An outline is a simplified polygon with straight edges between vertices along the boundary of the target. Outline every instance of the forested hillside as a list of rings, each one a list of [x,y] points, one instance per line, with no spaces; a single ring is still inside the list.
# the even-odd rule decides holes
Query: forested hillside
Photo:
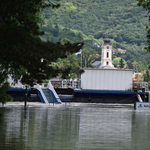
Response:
[[[60,41],[65,38],[70,40],[72,42],[79,42],[84,41],[85,44],[83,49],[93,49],[96,53],[100,54],[100,48],[92,46],[95,43],[103,43],[103,39],[107,36],[111,39],[111,43],[115,52],[115,54],[113,58],[118,57],[122,57],[129,64],[134,67],[135,71],[141,71],[147,68],[150,63],[150,54],[144,50],[146,38],[146,33],[145,28],[148,24],[147,18],[145,18],[146,12],[142,7],[137,7],[137,0],[124,0],[126,1],[118,0],[82,0],[84,1],[78,0],[62,0],[59,2],[62,6],[58,9],[46,9],[44,13],[44,17],[45,23],[42,29],[45,33],[45,36],[42,37],[43,40],[50,40],[53,42]],[[121,54],[116,50],[119,48],[127,50],[126,54]],[[98,60],[100,59],[100,55],[97,59]]]

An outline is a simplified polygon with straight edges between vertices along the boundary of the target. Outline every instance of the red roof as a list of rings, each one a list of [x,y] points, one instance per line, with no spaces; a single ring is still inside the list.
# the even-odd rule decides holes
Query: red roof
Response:
[[[99,43],[97,43],[101,46],[103,44]]]
[[[113,53],[114,52],[116,51],[112,49]]]
[[[120,48],[118,48],[118,51],[122,52],[126,52],[127,51]]]

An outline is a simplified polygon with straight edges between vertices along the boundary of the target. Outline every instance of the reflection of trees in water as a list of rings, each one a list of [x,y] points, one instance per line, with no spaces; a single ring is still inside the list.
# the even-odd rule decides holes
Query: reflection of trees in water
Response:
[[[21,124],[21,110],[17,108],[18,109],[14,108],[9,109],[7,108],[0,108],[0,109],[3,112],[1,117],[0,118],[0,149],[5,150],[16,150],[18,149],[23,150],[25,146],[25,142],[23,137],[22,135]]]
[[[60,149],[64,148],[73,149],[79,149],[98,148],[105,149],[116,148],[124,150],[129,149],[135,150],[142,149],[149,149],[150,129],[150,116],[148,111],[146,112],[140,111],[140,112],[132,110],[132,108],[128,108],[118,107],[108,108],[103,105],[99,108],[99,104],[80,104],[80,107],[76,106],[74,107],[70,106],[54,107],[53,106],[47,107],[28,107],[26,111],[21,108],[15,107],[17,108],[0,108],[0,110],[2,109],[3,114],[0,118],[0,149],[5,150],[18,150],[16,149],[23,150],[27,149],[34,150],[43,150],[43,146],[46,149]]]
[[[9,147],[12,147],[11,150],[15,150],[19,148],[21,150],[25,149],[25,147],[31,149],[36,149],[43,150],[43,147],[47,148],[56,147],[60,149],[63,147],[74,147],[76,142],[77,137],[78,139],[79,121],[79,109],[77,109],[73,111],[71,109],[67,108],[56,108],[50,107],[48,108],[28,108],[27,110],[17,109],[12,109],[8,110],[3,114],[6,116],[1,119],[3,120],[0,124],[3,135],[3,138],[1,133],[0,138],[1,136],[0,141],[0,146],[2,146],[4,150],[7,148],[9,148],[5,145],[9,145]]]

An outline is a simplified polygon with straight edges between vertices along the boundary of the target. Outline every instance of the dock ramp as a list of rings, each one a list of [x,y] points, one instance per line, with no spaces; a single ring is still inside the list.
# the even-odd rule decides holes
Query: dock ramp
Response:
[[[58,95],[53,87],[53,85],[52,85],[50,80],[49,79],[48,87],[49,91],[50,89],[58,103],[61,103],[61,101]]]
[[[48,104],[49,103],[61,103],[61,101],[59,97],[53,87],[51,83],[51,81],[49,81],[48,86],[47,88],[43,88],[38,84],[34,87],[37,89],[38,95],[41,100],[41,102]]]

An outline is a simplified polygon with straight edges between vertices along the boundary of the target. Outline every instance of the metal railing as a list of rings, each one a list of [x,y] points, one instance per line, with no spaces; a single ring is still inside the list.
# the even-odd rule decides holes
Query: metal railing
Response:
[[[149,90],[149,86],[148,82],[134,82],[133,86],[135,87],[133,88],[141,89],[145,88],[146,92],[147,91]]]
[[[65,88],[80,89],[81,87],[81,80],[75,80],[63,79],[61,80],[51,80],[51,82],[54,88]]]

